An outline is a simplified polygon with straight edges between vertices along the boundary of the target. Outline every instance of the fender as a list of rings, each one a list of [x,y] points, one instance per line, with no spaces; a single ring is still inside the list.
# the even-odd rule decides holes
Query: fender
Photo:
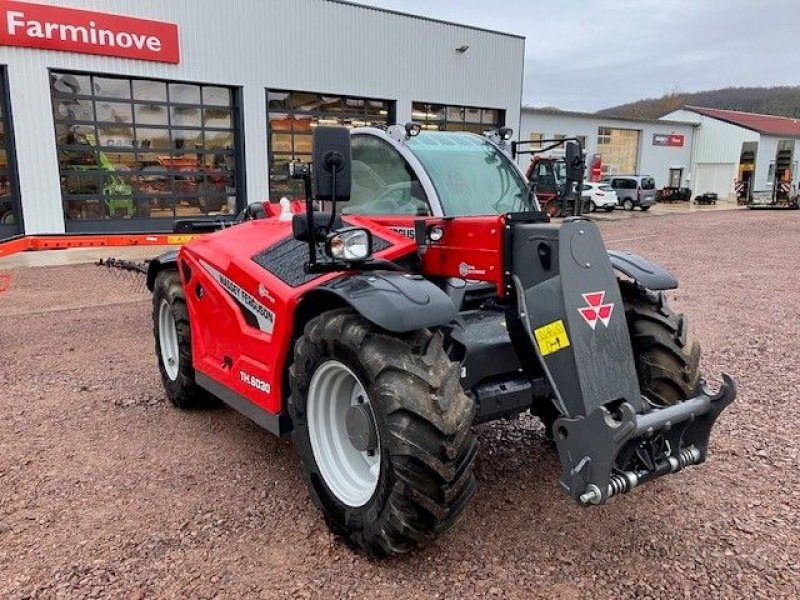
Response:
[[[154,287],[155,281],[159,273],[163,270],[176,267],[179,250],[172,250],[160,255],[157,257],[149,261],[146,281],[147,289],[152,292]]]
[[[663,267],[631,252],[609,250],[608,254],[614,269],[630,277],[646,288],[653,290],[670,290],[678,287],[678,280],[672,273]]]
[[[336,296],[352,307],[365,318],[379,327],[392,332],[401,333],[445,325],[457,317],[458,310],[448,295],[434,284],[422,277],[406,273],[381,271],[342,276],[327,283],[314,290],[312,294],[328,292]]]

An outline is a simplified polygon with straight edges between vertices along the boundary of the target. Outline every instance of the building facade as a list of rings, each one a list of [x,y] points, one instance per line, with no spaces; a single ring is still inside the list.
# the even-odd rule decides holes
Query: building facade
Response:
[[[789,194],[797,191],[798,161],[800,153],[800,120],[769,115],[762,115],[737,111],[688,106],[663,117],[670,120],[691,120],[699,123],[694,139],[692,178],[696,193],[713,192],[724,198],[734,196],[737,184],[751,185],[755,194],[768,194],[772,192],[777,177],[778,185],[785,185],[790,188]]]
[[[519,140],[536,142],[543,139],[562,139],[566,137],[576,137],[580,139],[587,155],[587,162],[590,166],[596,157],[600,157],[601,175],[630,174],[650,175],[655,179],[657,187],[691,187],[691,171],[693,143],[698,119],[645,120],[614,118],[595,114],[522,107]],[[528,158],[522,155],[519,162],[526,163]]]
[[[426,128],[483,131],[505,124],[518,127],[524,55],[524,38],[335,0],[241,0],[225,5],[209,0],[195,0],[190,3],[153,0],[74,0],[37,4],[1,0],[0,5],[0,239],[21,234],[56,234],[68,232],[139,232],[171,230],[175,217],[230,214],[251,202],[300,193],[287,178],[288,161],[310,159],[311,133],[317,124],[383,125],[414,120]]]

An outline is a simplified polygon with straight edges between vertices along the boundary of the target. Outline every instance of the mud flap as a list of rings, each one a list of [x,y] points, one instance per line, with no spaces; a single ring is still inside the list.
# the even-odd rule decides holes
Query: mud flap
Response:
[[[694,397],[676,405],[659,409],[641,396],[621,294],[614,271],[596,224],[586,219],[573,219],[560,225],[521,223],[512,225],[509,272],[513,280],[520,320],[526,330],[531,351],[529,360],[538,360],[550,382],[562,417],[556,420],[553,431],[562,467],[561,483],[569,495],[583,504],[598,504],[645,481],[705,460],[709,434],[717,416],[735,397],[734,381],[724,374],[722,389],[716,396],[700,385]]]

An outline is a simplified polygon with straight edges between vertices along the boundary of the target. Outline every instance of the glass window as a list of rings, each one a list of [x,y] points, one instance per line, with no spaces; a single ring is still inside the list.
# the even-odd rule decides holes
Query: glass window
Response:
[[[343,214],[423,215],[429,215],[429,207],[426,194],[415,173],[396,149],[383,140],[370,135],[355,135],[352,140],[352,180],[351,199],[342,209]]]
[[[134,104],[134,110],[135,120],[137,125],[156,125],[166,127],[169,125],[169,114],[166,106],[159,104]]]
[[[171,103],[190,104],[201,105],[201,96],[200,87],[201,86],[181,83],[169,83],[169,100]]]
[[[479,134],[498,128],[505,124],[505,111],[497,109],[457,106],[451,106],[418,102],[413,102],[412,107],[412,120],[421,126],[423,130],[458,131],[468,131]]]
[[[305,196],[302,182],[288,179],[288,166],[291,161],[310,162],[312,149],[312,131],[316,125],[343,125],[347,127],[384,127],[390,123],[391,102],[383,100],[295,91],[283,91],[269,90],[267,94],[270,179],[270,197],[274,201],[283,196],[300,199]],[[220,113],[215,119],[225,118]]]
[[[99,77],[93,77],[93,95],[97,97],[127,99],[131,99],[131,81],[128,79]]]
[[[0,68],[0,240],[14,235],[19,232],[18,223],[19,206],[14,165],[10,164],[13,156],[11,145],[11,137],[8,127],[8,117],[6,113],[5,99],[6,91],[6,74],[4,69]]]
[[[615,174],[632,174],[636,172],[640,131],[605,127],[599,127],[598,132],[598,143],[597,152],[601,155],[604,172]]]
[[[166,82],[146,80],[133,80],[133,97],[135,100],[167,102],[167,86]]]
[[[168,218],[235,212],[237,208],[236,122],[238,118],[232,88],[150,80],[52,72],[50,77],[65,214],[68,222],[77,219],[93,220],[158,217]]]
[[[483,137],[466,133],[442,133],[434,135],[426,132],[422,132],[406,142],[409,148],[420,161],[431,179],[446,215],[484,215],[531,210],[526,183],[520,175],[509,158]]]

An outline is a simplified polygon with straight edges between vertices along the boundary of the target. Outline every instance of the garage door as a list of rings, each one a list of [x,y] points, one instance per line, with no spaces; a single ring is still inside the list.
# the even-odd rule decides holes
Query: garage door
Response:
[[[725,198],[733,194],[734,189],[735,169],[735,163],[701,163],[697,165],[697,177],[692,186],[695,195],[711,192],[717,193],[720,198]]]

